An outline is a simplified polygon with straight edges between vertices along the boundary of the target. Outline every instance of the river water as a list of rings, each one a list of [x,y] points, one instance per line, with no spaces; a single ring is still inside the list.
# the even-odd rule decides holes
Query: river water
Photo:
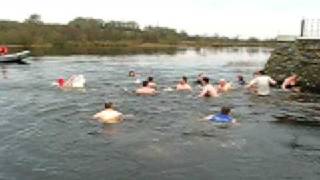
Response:
[[[17,65],[1,66],[0,87],[0,179],[9,180],[106,179],[114,180],[129,179],[149,180],[156,179],[194,180],[199,179],[224,179],[228,180],[249,179],[306,179],[315,180],[320,179],[320,123],[320,97],[312,94],[287,94],[274,88],[271,96],[266,98],[252,96],[240,88],[215,99],[200,99],[196,97],[199,89],[194,86],[194,93],[181,93],[162,91],[168,87],[173,87],[182,75],[187,75],[192,82],[201,71],[208,75],[215,84],[221,77],[234,82],[237,74],[242,74],[249,81],[254,71],[263,67],[270,54],[269,49],[228,48],[230,49],[207,49],[182,51],[169,55],[80,56],[54,57],[41,57],[34,60],[30,59],[31,64],[26,66]],[[130,93],[138,86],[127,75],[131,69],[143,73],[143,77],[153,75],[160,86],[160,95],[153,97],[138,97]],[[103,126],[92,120],[92,115],[101,110],[105,101],[112,101],[122,113],[126,114],[127,118],[122,124],[109,126]],[[199,120],[207,115],[218,112],[222,105],[231,106],[235,118],[240,122],[239,126],[223,128]],[[52,81],[60,77],[67,77],[73,74],[84,74],[87,80],[87,88],[82,90],[62,91],[51,86]]]

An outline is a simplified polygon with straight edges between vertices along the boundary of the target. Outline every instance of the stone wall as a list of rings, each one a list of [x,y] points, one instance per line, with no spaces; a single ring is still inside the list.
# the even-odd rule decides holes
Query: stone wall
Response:
[[[288,43],[279,43],[272,53],[265,67],[265,71],[273,78],[281,83],[287,77],[294,73],[300,75],[301,79],[300,83],[299,83],[303,90],[315,92],[320,93],[320,40],[297,40],[296,42]]]

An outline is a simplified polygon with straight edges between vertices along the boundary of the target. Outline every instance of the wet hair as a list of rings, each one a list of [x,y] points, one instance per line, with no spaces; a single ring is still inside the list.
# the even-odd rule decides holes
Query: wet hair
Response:
[[[129,77],[130,77],[134,76],[135,72],[131,70],[130,72],[129,70]]]
[[[154,80],[153,77],[148,77],[148,81],[150,82]]]
[[[112,108],[113,104],[112,102],[108,102],[106,103],[105,104],[105,109],[109,109]]]
[[[223,106],[221,109],[221,114],[228,115],[230,114],[231,110],[229,107]]]
[[[186,82],[188,81],[188,78],[185,76],[184,77],[183,75],[182,80]]]
[[[254,76],[259,75],[260,75],[260,71],[255,71],[253,74]]]
[[[244,81],[244,77],[241,75],[239,75],[238,78],[239,81]]]
[[[142,84],[143,87],[147,87],[148,85],[148,81],[143,81]]]
[[[208,77],[204,77],[202,78],[205,83],[209,83],[209,79],[210,80]]]
[[[261,70],[260,69],[259,74],[264,75],[267,73],[263,70]]]

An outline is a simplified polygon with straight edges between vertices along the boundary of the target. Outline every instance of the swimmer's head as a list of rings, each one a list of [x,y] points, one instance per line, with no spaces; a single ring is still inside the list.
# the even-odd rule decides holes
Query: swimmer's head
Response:
[[[243,81],[244,79],[242,75],[238,75],[238,79],[239,81]]]
[[[58,82],[59,87],[63,87],[65,82],[66,81],[62,78],[58,78],[60,79],[57,79],[57,84]]]
[[[185,76],[183,76],[181,82],[182,84],[186,84],[188,81],[187,77]]]
[[[210,80],[208,77],[203,77],[202,80],[205,84],[208,84]]]
[[[148,81],[151,82],[155,79],[152,77],[148,77]]]
[[[265,75],[267,73],[263,70],[260,70],[259,73],[261,75]]]
[[[261,71],[255,71],[253,74],[253,76],[257,76],[261,75],[260,72]]]
[[[223,79],[220,79],[219,82],[220,85],[225,85],[226,83],[227,82]]]
[[[231,110],[229,107],[223,106],[221,109],[221,114],[228,115],[230,114]]]
[[[113,103],[112,102],[108,102],[106,103],[105,104],[105,109],[112,109],[113,107]]]
[[[134,77],[135,76],[135,72],[133,71],[129,71],[129,77]]]
[[[148,85],[148,81],[143,81],[142,84],[143,87],[147,87]]]

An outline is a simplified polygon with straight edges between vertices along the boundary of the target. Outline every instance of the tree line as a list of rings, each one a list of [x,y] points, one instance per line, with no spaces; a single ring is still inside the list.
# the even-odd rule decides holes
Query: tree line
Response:
[[[141,28],[138,23],[131,21],[126,22],[118,21],[105,21],[101,19],[87,18],[79,17],[72,20],[66,24],[50,24],[42,22],[41,15],[33,14],[23,22],[11,21],[0,21],[0,44],[4,44],[28,46],[54,46],[58,47],[67,44],[93,44],[97,46],[127,46],[131,44],[156,43],[174,45],[179,44],[184,42],[189,43],[194,43],[194,42],[206,44],[215,43],[230,43],[239,42],[240,40],[236,38],[231,38],[215,36],[213,37],[189,36],[184,30],[179,32],[176,30],[171,28],[154,26],[149,26]],[[257,38],[252,38],[247,41],[254,42],[259,42]]]

